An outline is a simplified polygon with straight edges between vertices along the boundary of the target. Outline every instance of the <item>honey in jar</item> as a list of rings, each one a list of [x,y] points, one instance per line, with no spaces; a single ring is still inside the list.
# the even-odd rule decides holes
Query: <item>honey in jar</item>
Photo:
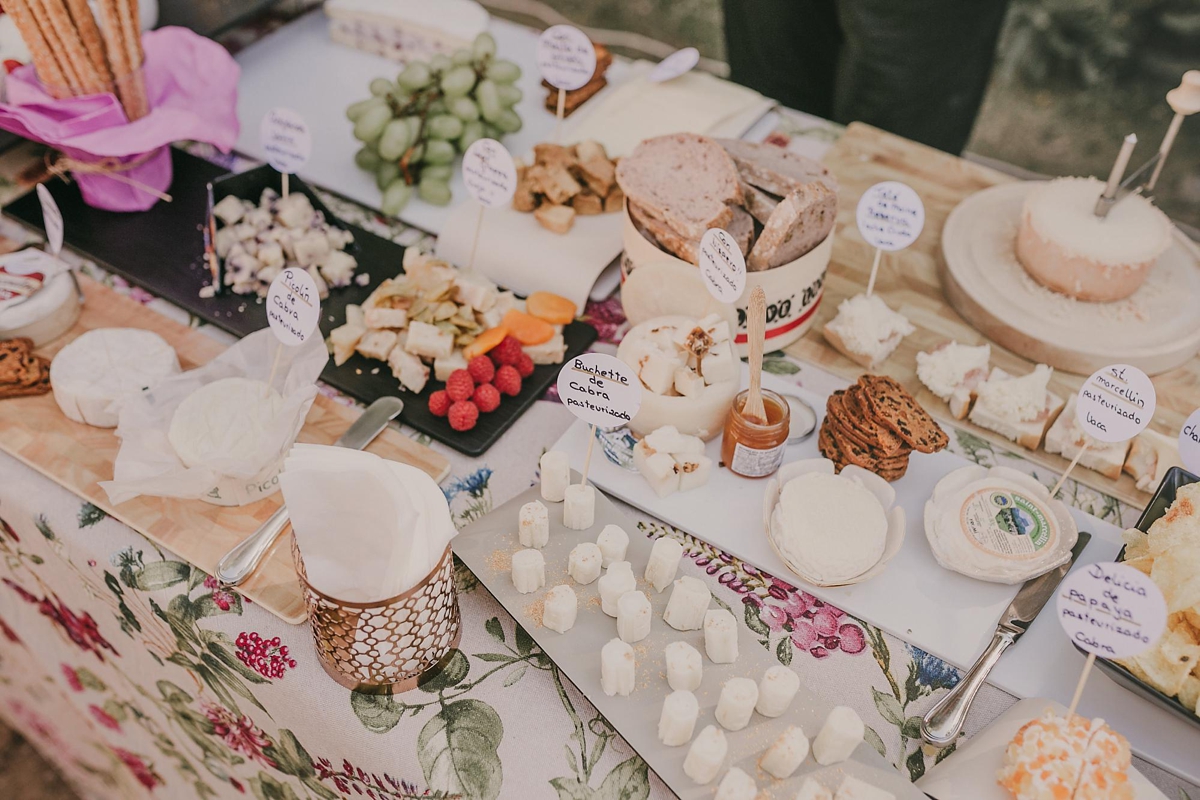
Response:
[[[743,477],[753,478],[766,477],[776,472],[782,463],[790,430],[790,407],[786,400],[772,391],[763,389],[761,393],[766,414],[766,420],[746,416],[743,412],[749,391],[742,391],[736,396],[726,420],[722,441],[720,465]]]

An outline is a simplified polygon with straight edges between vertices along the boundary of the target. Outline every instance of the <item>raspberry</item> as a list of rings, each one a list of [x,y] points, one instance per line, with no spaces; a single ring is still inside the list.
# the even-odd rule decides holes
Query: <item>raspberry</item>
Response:
[[[520,392],[522,384],[522,380],[520,375],[514,367],[509,365],[504,365],[498,369],[494,381],[494,385],[502,395],[515,396]]]
[[[484,355],[474,357],[468,364],[467,370],[477,384],[488,384],[493,380],[495,373],[495,368],[490,358]]]
[[[457,431],[466,431],[475,427],[479,413],[478,407],[472,402],[468,400],[455,402],[450,408],[448,414],[449,422],[452,428]]]
[[[452,401],[446,391],[442,390],[434,391],[429,397],[428,402],[428,409],[434,416],[441,417],[445,417],[449,411]]]
[[[527,353],[523,352],[513,365],[522,378],[528,377],[534,372],[534,364],[531,357]]]
[[[514,336],[506,336],[501,343],[491,350],[488,354],[497,366],[508,365],[514,364],[523,352],[519,341]]]
[[[470,373],[464,369],[458,369],[451,373],[446,383],[445,391],[451,401],[464,401],[470,399],[474,391],[475,383]]]
[[[486,413],[493,411],[500,405],[501,399],[500,393],[496,387],[489,383],[485,383],[477,387],[472,399],[481,412]]]

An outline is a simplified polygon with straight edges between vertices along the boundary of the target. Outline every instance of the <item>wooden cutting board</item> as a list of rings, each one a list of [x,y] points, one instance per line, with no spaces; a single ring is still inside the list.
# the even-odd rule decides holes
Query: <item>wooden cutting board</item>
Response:
[[[892,308],[905,315],[916,328],[877,371],[898,379],[938,420],[964,429],[1006,450],[1019,452],[1028,459],[1060,473],[1069,462],[1041,449],[1031,452],[992,432],[952,417],[946,404],[927,390],[916,376],[916,353],[953,339],[968,345],[990,341],[948,305],[940,276],[943,263],[941,237],[946,218],[958,203],[977,191],[1014,180],[1010,176],[861,123],[853,123],[823,159],[840,182],[839,208],[834,249],[815,326],[802,338],[787,348],[787,352],[853,380],[865,370],[830,347],[821,332],[843,299],[865,291],[874,252],[857,231],[855,208],[866,188],[885,179],[904,182],[921,194],[926,214],[924,230],[916,242],[904,251],[884,254],[875,290]],[[1153,377],[1159,403],[1152,427],[1174,439],[1187,416],[1200,405],[1200,358],[1193,357],[1185,365]],[[1151,496],[1137,489],[1129,475],[1112,480],[1084,467],[1075,468],[1072,478],[1142,508]],[[992,364],[1012,374],[1026,374],[1035,364],[992,341]],[[1055,370],[1050,389],[1065,398],[1075,394],[1087,376]]]
[[[221,557],[256,529],[282,504],[279,494],[243,507],[219,507],[202,501],[142,496],[114,506],[97,482],[112,479],[113,465],[120,443],[112,429],[97,428],[69,420],[60,411],[51,393],[39,397],[15,398],[0,401],[0,448],[194,565],[212,574]],[[80,279],[85,299],[79,320],[70,332],[37,351],[48,358],[87,330],[109,327],[138,327],[156,332],[175,348],[183,370],[205,364],[226,348],[205,334],[174,321],[81,275]],[[306,613],[293,565],[288,534],[280,539],[256,574],[239,591],[292,625],[305,621]],[[439,482],[449,474],[450,465],[446,458],[389,427],[367,449],[379,456],[417,466]],[[299,437],[302,442],[332,444],[361,413],[318,394]]]

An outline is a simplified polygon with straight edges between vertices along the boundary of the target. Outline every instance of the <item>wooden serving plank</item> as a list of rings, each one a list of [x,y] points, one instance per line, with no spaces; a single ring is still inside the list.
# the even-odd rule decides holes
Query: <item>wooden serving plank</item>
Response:
[[[69,420],[62,413],[51,394],[35,397],[13,398],[0,402],[0,448],[192,564],[212,574],[221,557],[261,525],[283,502],[278,494],[243,507],[220,507],[202,501],[142,496],[114,506],[98,483],[110,479],[120,443],[113,430],[97,428]],[[86,300],[73,330],[37,351],[48,358],[87,330],[109,327],[134,327],[155,331],[174,347],[184,370],[207,363],[226,347],[197,330],[174,321],[84,276],[78,277]],[[288,535],[277,543],[260,569],[239,591],[290,624],[300,624],[307,616],[291,558]],[[382,457],[416,466],[440,482],[451,470],[447,458],[389,428],[366,449]],[[361,412],[318,394],[298,439],[302,442],[332,444]]]
[[[976,191],[1015,180],[1004,174],[861,123],[853,123],[823,159],[840,182],[839,210],[834,247],[815,326],[786,351],[852,380],[865,371],[828,345],[821,330],[834,315],[841,300],[865,290],[874,252],[858,233],[855,211],[858,200],[870,185],[887,180],[903,181],[919,193],[926,208],[925,226],[919,239],[906,250],[884,254],[875,290],[892,308],[907,316],[916,329],[876,371],[896,378],[940,421],[966,430],[1002,448],[1018,452],[1039,465],[1061,473],[1069,462],[1044,450],[1028,451],[1007,439],[964,420],[955,420],[944,402],[928,391],[916,376],[916,354],[951,339],[968,344],[979,344],[989,340],[949,306],[939,273],[944,267],[940,235],[947,218],[958,203]],[[1193,357],[1185,365],[1153,377],[1159,401],[1152,427],[1173,439],[1189,414],[1200,405],[1200,358]],[[1079,466],[1071,476],[1089,486],[1139,507],[1146,505],[1151,495],[1137,489],[1129,475],[1114,480]],[[992,341],[992,364],[1018,376],[1030,372],[1035,364]],[[1055,371],[1050,388],[1065,398],[1075,394],[1087,376]]]

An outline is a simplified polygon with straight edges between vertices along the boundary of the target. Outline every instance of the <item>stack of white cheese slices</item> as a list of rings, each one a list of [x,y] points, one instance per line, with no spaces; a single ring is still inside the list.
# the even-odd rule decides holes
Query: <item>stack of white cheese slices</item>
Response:
[[[767,485],[764,501],[764,520],[769,541],[785,564],[801,578],[815,586],[835,586],[859,583],[879,574],[900,549],[905,535],[904,509],[895,505],[895,491],[888,482],[867,470],[849,464],[838,475],[830,459],[818,458],[793,462],[784,466]]]

